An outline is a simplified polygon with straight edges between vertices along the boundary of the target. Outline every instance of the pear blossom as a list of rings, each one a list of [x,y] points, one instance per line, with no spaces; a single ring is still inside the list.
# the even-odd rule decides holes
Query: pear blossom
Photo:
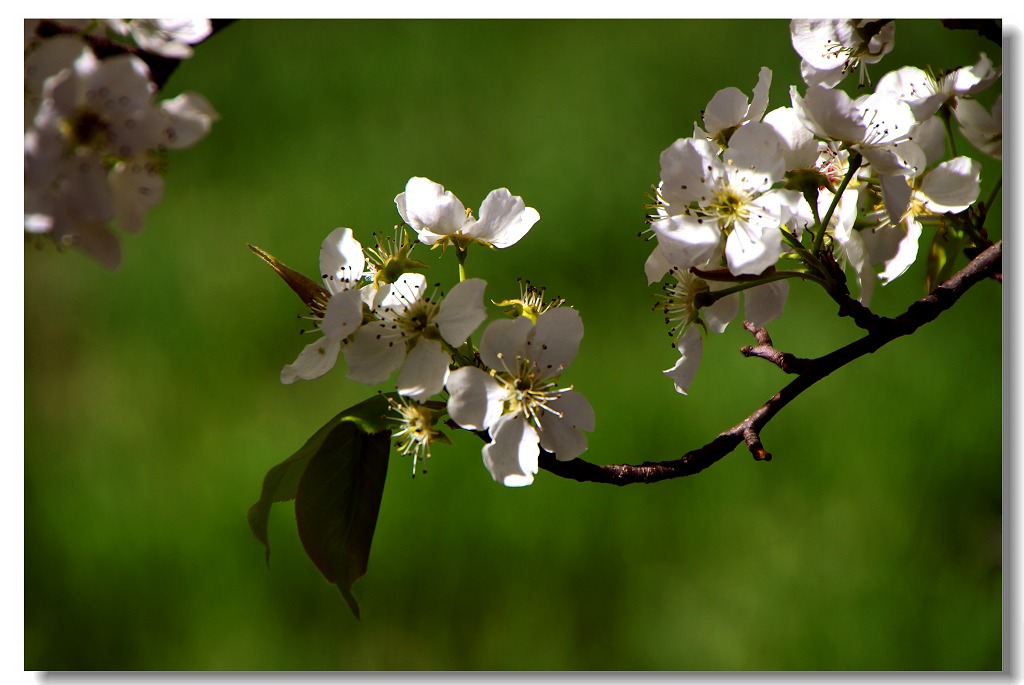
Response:
[[[506,188],[492,190],[480,205],[480,218],[476,219],[456,196],[439,184],[421,176],[408,180],[405,191],[394,198],[401,217],[418,235],[420,241],[431,246],[452,243],[463,249],[471,242],[479,242],[497,248],[506,248],[518,242],[540,218],[537,210],[526,206],[521,197],[512,195]]]
[[[191,46],[205,40],[212,32],[212,25],[209,19],[191,18],[171,19],[113,19],[104,21],[117,35],[130,38],[142,50],[173,59],[185,59],[192,56],[193,52]]]
[[[312,380],[325,374],[335,365],[340,350],[349,336],[359,328],[363,321],[363,297],[359,289],[364,277],[365,259],[361,245],[354,237],[352,229],[341,227],[333,230],[322,243],[319,256],[320,271],[325,287],[311,303],[311,315],[315,326],[323,335],[305,347],[294,362],[285,366],[281,372],[281,383],[290,384],[299,379]]]
[[[880,178],[886,206],[878,227],[860,232],[873,263],[884,263],[886,268],[878,275],[885,284],[902,275],[917,258],[918,242],[923,229],[918,217],[963,211],[976,201],[980,190],[980,163],[966,156],[962,156],[944,162],[916,177],[907,179],[897,176]]]
[[[751,101],[739,88],[729,87],[717,91],[703,111],[704,132],[709,139],[720,139],[725,143],[733,130],[746,123],[760,121],[767,109],[772,73],[768,67],[762,67],[759,72],[758,81],[753,90],[753,97]]]
[[[954,111],[955,117],[965,138],[973,144],[980,151],[997,159],[1001,159],[1002,141],[1002,103],[1001,94],[996,98],[990,112],[975,100],[961,100]]]
[[[471,365],[452,371],[446,383],[449,392],[448,413],[461,428],[488,432],[490,440],[481,451],[484,463],[494,480],[510,487],[529,486],[538,470],[539,451],[541,447],[563,461],[573,460],[587,449],[587,439],[583,431],[594,431],[594,411],[583,395],[568,388],[558,388],[558,378],[576,355],[583,333],[583,324],[577,311],[567,307],[554,307],[539,314],[535,323],[527,316],[495,321],[486,328],[481,340],[479,354],[488,371]]]
[[[867,79],[866,65],[878,62],[893,49],[895,28],[893,21],[860,19],[793,19],[790,26],[792,46],[802,59],[801,74],[808,85],[820,84],[830,88],[836,85],[852,70],[859,69],[859,82],[862,86]]]
[[[400,394],[422,402],[441,391],[450,372],[451,355],[446,345],[453,349],[459,348],[487,316],[482,300],[486,282],[481,279],[471,279],[458,283],[443,300],[427,293],[426,279],[422,274],[406,273],[384,289],[385,295],[373,309],[378,320],[369,322],[358,330],[344,351],[350,378],[363,383],[374,384],[385,381],[395,369],[401,368],[396,384]]]
[[[117,268],[121,257],[119,242],[109,225],[113,221],[123,229],[134,233],[142,228],[144,213],[159,203],[164,189],[157,156],[160,150],[191,146],[208,132],[217,114],[201,95],[186,92],[173,99],[154,102],[156,90],[144,61],[127,53],[100,60],[81,38],[70,36],[58,36],[30,43],[25,63],[25,231],[34,234],[43,234],[60,243],[75,246],[109,268]]]
[[[680,356],[673,367],[662,372],[673,380],[676,391],[685,395],[700,363],[703,342],[700,333],[700,329],[721,334],[738,313],[740,293],[734,293],[721,297],[709,305],[701,305],[702,295],[729,287],[729,283],[706,280],[689,271],[674,267],[670,270],[676,281],[664,286],[655,309],[661,310],[665,316],[665,323],[671,325],[669,333]],[[781,316],[788,293],[788,282],[784,280],[766,282],[744,290],[744,319],[759,327]]]
[[[791,86],[791,99],[794,110],[807,128],[820,138],[848,143],[863,156],[879,174],[912,174],[925,167],[925,153],[910,139],[917,123],[913,110],[908,104],[890,93],[874,93],[853,99],[843,91],[815,85],[809,87],[802,98],[795,86]]]
[[[652,219],[651,228],[657,238],[661,256],[671,264],[684,270],[706,262],[715,254],[724,239],[724,253],[732,274],[759,274],[776,263],[782,251],[782,236],[779,229],[784,220],[784,205],[797,201],[799,194],[772,187],[782,179],[785,171],[779,136],[770,125],[762,123],[747,123],[735,131],[721,160],[718,156],[716,146],[691,138],[679,140],[661,154],[662,181],[659,190],[659,214]]]
[[[412,455],[412,474],[415,478],[418,462],[431,457],[431,445],[438,442],[451,444],[449,437],[436,427],[438,416],[430,407],[423,403],[403,397],[397,399],[387,396],[388,402],[393,413],[388,417],[395,425],[392,431],[392,437],[395,441],[398,453],[404,456]]]
[[[947,104],[955,110],[962,98],[974,95],[991,85],[1000,76],[1000,70],[995,67],[985,53],[981,53],[977,64],[959,68],[939,77],[935,77],[920,68],[909,66],[890,72],[881,78],[876,87],[876,92],[889,94],[909,104],[918,120],[922,121],[936,113],[940,107]]]

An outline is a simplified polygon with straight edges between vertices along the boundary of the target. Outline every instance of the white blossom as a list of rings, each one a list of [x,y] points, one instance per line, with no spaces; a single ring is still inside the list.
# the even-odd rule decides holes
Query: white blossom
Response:
[[[422,402],[441,391],[448,377],[451,355],[446,346],[456,350],[487,317],[482,298],[486,282],[481,279],[469,279],[458,284],[442,299],[427,293],[426,279],[422,274],[408,273],[402,275],[395,283],[382,289],[386,293],[373,310],[379,320],[370,322],[359,329],[344,352],[351,379],[370,384],[381,383],[397,369],[401,368],[396,384],[400,394]]]
[[[332,231],[322,243],[319,257],[320,271],[325,287],[322,295],[310,309],[315,326],[322,334],[319,338],[305,347],[294,362],[285,366],[281,372],[281,382],[289,384],[299,379],[312,380],[325,374],[335,365],[339,352],[345,341],[363,323],[363,303],[360,287],[364,274],[365,260],[361,245],[355,238],[351,229],[342,227]]]
[[[563,461],[574,459],[587,449],[587,440],[583,431],[594,431],[594,412],[585,397],[569,388],[558,388],[558,378],[576,355],[583,333],[583,325],[578,313],[569,307],[555,307],[540,313],[535,323],[525,316],[494,321],[485,329],[480,346],[480,358],[489,370],[467,365],[452,372],[446,384],[449,394],[448,411],[452,419],[465,430],[487,430],[491,440],[482,450],[484,464],[495,480],[509,486],[528,486],[537,472],[540,446]]]
[[[836,85],[849,73],[855,69],[859,69],[859,81],[862,86],[867,79],[866,64],[876,63],[893,49],[895,28],[892,21],[882,24],[875,20],[837,19],[793,19],[790,26],[792,45],[802,59],[801,72],[807,85],[820,84],[830,88]]]
[[[519,241],[540,218],[537,210],[526,206],[522,198],[512,195],[505,187],[490,192],[480,206],[480,218],[476,219],[455,195],[439,184],[422,177],[414,177],[407,183],[405,191],[394,198],[401,217],[418,235],[421,242],[428,245],[454,243],[462,247],[471,242],[479,242],[498,248],[508,247]]]

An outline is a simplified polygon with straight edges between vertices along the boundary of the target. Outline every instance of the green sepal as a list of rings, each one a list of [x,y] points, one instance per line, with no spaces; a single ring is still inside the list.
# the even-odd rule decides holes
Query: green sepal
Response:
[[[318,430],[302,447],[289,457],[269,470],[264,478],[260,498],[247,512],[247,519],[254,536],[264,545],[266,560],[269,566],[270,550],[268,538],[268,521],[272,503],[293,500],[296,496],[301,478],[312,457],[321,450],[332,431],[344,422],[351,422],[368,434],[389,430],[385,417],[389,407],[386,395],[379,394],[339,413]]]
[[[272,255],[252,244],[248,244],[249,248],[275,271],[312,311],[323,310],[331,295],[323,286],[279,261]]]
[[[956,257],[966,243],[966,239],[952,230],[937,230],[928,251],[925,284],[926,292],[930,292],[941,283],[953,275],[956,265]]]

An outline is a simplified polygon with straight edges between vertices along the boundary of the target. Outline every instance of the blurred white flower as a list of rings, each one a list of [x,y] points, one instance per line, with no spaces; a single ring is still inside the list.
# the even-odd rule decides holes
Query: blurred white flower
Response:
[[[207,38],[212,33],[212,26],[209,19],[193,18],[177,18],[175,19],[109,19],[104,21],[115,33],[123,37],[131,38],[140,49],[169,58],[184,59],[191,57],[193,52],[191,46]]]

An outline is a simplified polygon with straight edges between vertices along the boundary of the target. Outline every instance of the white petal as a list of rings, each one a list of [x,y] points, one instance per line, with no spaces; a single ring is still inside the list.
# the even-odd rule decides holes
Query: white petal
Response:
[[[422,177],[414,177],[408,181],[404,195],[405,218],[408,224],[420,235],[421,241],[431,245],[438,237],[454,234],[463,226],[467,219],[465,208],[456,196],[439,184]]]
[[[979,193],[981,164],[965,155],[942,163],[928,172],[922,181],[920,192],[925,196],[928,209],[935,213],[956,212],[962,211],[976,201]]]
[[[305,347],[293,363],[283,367],[280,377],[282,383],[289,384],[298,379],[311,380],[322,376],[335,365],[340,347],[338,342],[322,337]]]
[[[661,195],[672,209],[673,214],[681,213],[692,201],[698,200],[707,192],[707,188],[721,172],[722,165],[718,155],[717,144],[705,139],[679,139],[661,153],[660,160]],[[713,171],[707,172],[708,167]]]
[[[484,464],[490,472],[494,480],[510,487],[521,487],[532,483],[534,474],[538,472],[539,439],[535,430],[519,413],[505,416],[497,422],[492,433],[493,441],[484,447],[482,451]]]
[[[714,137],[726,129],[738,126],[744,119],[749,108],[749,101],[746,95],[736,87],[727,87],[716,92],[705,108],[703,119],[707,133],[710,137]]]
[[[757,327],[761,327],[781,316],[788,295],[789,285],[788,281],[782,280],[767,283],[744,291],[744,297],[745,319]]]
[[[329,339],[339,342],[355,331],[363,321],[363,304],[360,290],[348,290],[333,295],[328,302],[321,326],[321,330]]]
[[[137,232],[142,229],[144,213],[161,202],[164,188],[163,179],[157,171],[154,165],[143,158],[117,162],[111,170],[108,177],[113,195],[115,220],[122,229],[131,232]]]
[[[813,167],[818,155],[818,146],[811,131],[801,122],[794,109],[790,107],[780,107],[765,115],[763,121],[774,128],[779,136],[781,147],[781,151],[787,170]]]
[[[734,293],[718,300],[710,306],[701,308],[700,313],[711,331],[718,333],[723,333],[728,325],[737,315],[739,308],[739,293]],[[722,289],[732,284],[722,282],[718,283],[710,282],[711,290]]]
[[[549,403],[548,407],[562,416],[546,411],[542,413],[540,420],[540,444],[546,450],[554,454],[561,461],[570,461],[587,450],[587,437],[582,431],[593,431],[595,424],[594,410],[584,396],[576,391],[561,394],[556,400]]]
[[[488,325],[481,338],[479,353],[482,361],[489,367],[498,371],[505,371],[514,372],[517,365],[517,357],[522,354],[527,335],[533,328],[532,322],[526,317],[521,316],[514,319],[499,319]]]
[[[185,92],[171,99],[161,101],[159,106],[167,120],[162,132],[164,145],[169,148],[180,149],[188,147],[196,143],[208,133],[219,116],[212,106],[202,95],[192,92]]]
[[[450,373],[445,385],[450,395],[447,407],[449,415],[460,427],[471,430],[482,430],[490,428],[502,414],[505,394],[501,386],[487,373],[476,367],[462,367]]]
[[[467,225],[462,230],[463,234],[498,248],[508,247],[519,241],[540,218],[536,210],[526,206],[522,198],[511,194],[506,188],[491,191],[480,206],[480,216],[478,220]]]
[[[767,222],[754,223],[754,221],[744,222],[737,221],[727,240],[725,250],[730,272],[736,275],[755,275],[763,273],[766,269],[776,264],[782,252],[782,237],[777,220],[774,224]]]
[[[672,266],[664,256],[661,250],[660,245],[656,245],[651,254],[646,261],[644,268],[648,281],[648,285],[660,281],[671,268]]]
[[[880,188],[885,210],[890,222],[895,225],[900,223],[908,208],[914,191],[903,175],[881,175],[879,179]]]
[[[702,221],[687,215],[677,215],[658,220],[651,224],[663,256],[671,264],[685,271],[691,267],[705,263],[715,251],[720,242],[721,233],[716,223],[712,221]]]
[[[538,370],[541,377],[551,377],[559,375],[575,358],[584,333],[581,317],[577,311],[569,307],[558,307],[547,310],[538,316],[537,322],[525,341],[525,355]]]
[[[416,400],[422,402],[441,391],[449,375],[449,366],[451,358],[438,341],[420,339],[407,355],[397,379],[396,386],[400,395],[411,397]]]
[[[900,242],[896,255],[886,262],[885,269],[878,275],[884,283],[888,283],[904,273],[917,258],[919,246],[919,240],[922,230],[921,224],[914,220],[908,218],[904,223],[906,227],[906,234]]]
[[[486,309],[483,304],[483,293],[487,282],[478,278],[472,278],[455,285],[441,303],[435,322],[443,338],[454,347],[460,347],[466,340],[487,317]]]
[[[773,127],[764,123],[756,122],[747,124],[736,130],[729,142],[729,146],[724,155],[728,165],[726,169],[740,169],[744,171],[743,176],[752,180],[744,185],[748,188],[766,190],[777,181],[781,179],[785,170],[785,162],[782,152],[782,143],[779,135]]]
[[[348,378],[367,384],[377,384],[387,379],[393,371],[401,365],[406,355],[405,339],[389,324],[382,322],[373,322],[362,326],[357,330],[352,339],[345,347],[344,353],[349,372]]]
[[[365,260],[361,245],[354,237],[352,228],[335,228],[325,239],[321,246],[319,260],[320,272],[328,289],[334,294],[348,289],[357,283],[363,272],[365,264]]]
[[[694,377],[702,356],[702,339],[696,326],[691,326],[681,337],[677,345],[680,356],[675,365],[671,368],[662,372],[673,380],[676,391],[682,394],[688,394],[688,388]]]
[[[392,310],[399,313],[407,311],[412,305],[422,299],[427,287],[426,277],[422,274],[409,272],[401,275],[396,281],[380,291],[383,295],[374,298],[376,302],[376,309],[386,315]]]

